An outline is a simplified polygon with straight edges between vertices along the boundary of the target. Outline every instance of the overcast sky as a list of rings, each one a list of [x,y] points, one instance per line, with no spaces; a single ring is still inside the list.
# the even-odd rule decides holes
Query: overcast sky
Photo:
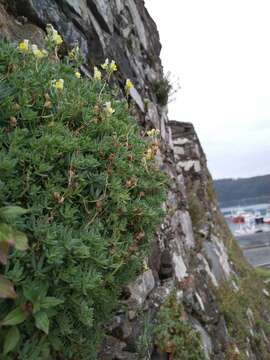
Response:
[[[157,24],[160,34],[162,46],[162,56],[165,72],[170,71],[173,78],[179,78],[181,88],[176,95],[176,100],[169,105],[170,120],[188,121],[194,124],[208,158],[208,164],[214,178],[256,176],[270,173],[270,17],[270,0],[262,0],[144,0],[149,12]]]

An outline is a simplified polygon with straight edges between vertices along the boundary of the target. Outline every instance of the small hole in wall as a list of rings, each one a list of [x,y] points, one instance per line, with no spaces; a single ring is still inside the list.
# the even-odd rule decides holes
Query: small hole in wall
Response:
[[[160,280],[165,280],[172,277],[173,275],[173,271],[172,260],[170,252],[168,249],[165,249],[162,253],[161,257],[160,266],[158,272],[158,273]]]
[[[130,290],[126,287],[125,286],[122,290],[122,291],[120,296],[121,300],[127,300],[129,299],[131,295]]]
[[[155,347],[151,355],[151,360],[167,360],[169,359],[169,355],[167,353],[163,353],[159,352],[157,348]]]
[[[130,342],[122,349],[125,351],[133,354],[136,353],[137,350],[136,345],[134,342]]]
[[[167,266],[163,265],[163,267],[162,265],[158,274],[161,281],[164,280],[171,278],[173,275],[173,271],[172,266]]]

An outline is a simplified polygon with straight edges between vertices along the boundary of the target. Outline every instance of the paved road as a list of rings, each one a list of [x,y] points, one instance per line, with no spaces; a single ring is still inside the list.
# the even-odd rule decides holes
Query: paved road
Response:
[[[256,267],[263,266],[267,267],[270,266],[270,247],[266,247],[262,248],[258,248],[246,250],[244,250],[244,254],[246,258],[252,265]]]
[[[242,236],[236,237],[241,247],[245,248],[250,247],[256,247],[264,245],[266,245],[270,246],[270,232],[263,232],[261,233],[260,233],[249,235]]]
[[[270,232],[266,232],[264,233],[258,233],[258,234],[242,236],[237,238],[238,241],[243,250],[244,254],[247,259],[252,265],[256,267],[261,266],[265,266],[270,265]]]

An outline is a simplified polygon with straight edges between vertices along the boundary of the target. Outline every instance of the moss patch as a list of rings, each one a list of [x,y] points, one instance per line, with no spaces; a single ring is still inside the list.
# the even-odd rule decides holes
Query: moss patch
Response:
[[[170,354],[170,359],[175,360],[206,360],[202,345],[200,335],[191,326],[187,321],[182,304],[178,302],[175,295],[172,295],[161,308],[158,319],[159,323],[155,330],[155,340],[158,347],[161,351]]]

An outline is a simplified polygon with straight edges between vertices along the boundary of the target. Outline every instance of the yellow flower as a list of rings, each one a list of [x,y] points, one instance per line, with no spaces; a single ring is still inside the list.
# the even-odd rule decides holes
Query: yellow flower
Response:
[[[112,102],[106,102],[105,105],[105,109],[108,115],[112,115],[115,111],[116,110],[112,108],[111,103]]]
[[[59,45],[63,43],[63,40],[60,34],[54,28],[50,23],[46,28],[47,32],[47,39],[53,42],[57,45]]]
[[[44,49],[41,51],[44,57],[48,56],[48,51]]]
[[[55,34],[54,32],[53,39],[56,44],[57,45],[61,45],[63,43],[63,39],[62,39],[61,35],[60,35],[56,32]]]
[[[145,160],[152,160],[154,157],[154,153],[152,148],[149,148],[146,153],[145,156]]]
[[[78,71],[76,71],[75,74],[76,78],[80,79],[81,77],[81,73]]]
[[[131,80],[129,79],[126,80],[125,89],[128,94],[129,92],[134,86]]]
[[[113,73],[113,72],[117,71],[117,66],[114,60],[110,61],[112,62],[110,64],[108,57],[102,65],[101,64],[102,69],[106,70],[109,74]]]
[[[144,271],[148,271],[149,269],[146,259],[145,261],[144,259],[143,264],[143,269]]]
[[[39,50],[37,46],[38,45],[33,44],[31,47],[32,53],[33,53],[35,57],[39,58],[43,58],[44,57],[48,55],[46,54],[48,54],[46,50]]]
[[[117,70],[117,66],[114,60],[112,60],[110,66],[110,71],[112,72],[116,72]]]
[[[94,68],[94,79],[97,80],[101,80],[102,76],[101,72],[100,72],[96,66]]]
[[[153,129],[155,128],[152,129],[148,131],[147,130],[147,135],[150,137],[154,137],[159,135],[160,133],[161,132],[157,129]]]
[[[80,53],[80,49],[78,45],[76,45],[69,53],[68,55],[71,60],[75,60],[79,57]]]
[[[147,131],[147,135],[150,137],[154,136],[153,135],[153,130],[155,129],[150,129],[152,130]]]
[[[29,40],[25,39],[24,41],[20,42],[18,47],[20,51],[25,52],[27,52],[29,49]]]
[[[108,57],[102,65],[101,64],[102,69],[107,70],[109,66],[109,60]]]
[[[55,89],[59,90],[63,90],[64,86],[64,80],[62,79],[58,79],[60,80],[53,80],[52,85]]]

